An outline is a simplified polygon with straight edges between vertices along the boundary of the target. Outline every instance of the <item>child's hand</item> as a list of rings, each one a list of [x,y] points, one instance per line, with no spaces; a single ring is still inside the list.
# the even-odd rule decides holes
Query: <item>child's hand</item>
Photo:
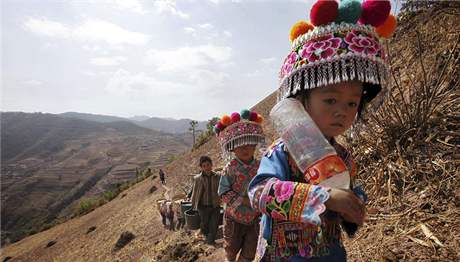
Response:
[[[364,202],[351,191],[350,190],[346,190],[331,188],[329,192],[330,196],[328,200],[325,204],[328,209],[336,212],[342,215],[345,220],[349,222],[352,222],[358,225],[362,225],[364,221],[365,213],[365,207]]]

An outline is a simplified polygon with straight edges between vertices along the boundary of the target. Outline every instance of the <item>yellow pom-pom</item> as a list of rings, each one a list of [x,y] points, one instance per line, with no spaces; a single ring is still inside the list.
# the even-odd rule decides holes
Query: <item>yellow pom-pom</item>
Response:
[[[228,126],[232,124],[232,121],[230,116],[226,115],[222,116],[222,117],[220,121],[224,126]]]
[[[302,20],[293,25],[290,32],[290,40],[291,42],[295,40],[299,36],[304,34],[311,30],[313,30],[314,26],[311,24],[307,22]]]
[[[391,37],[395,31],[396,30],[397,22],[396,17],[391,14],[390,14],[383,24],[378,27],[375,29],[378,34],[382,37],[387,38],[387,39]]]
[[[256,120],[257,123],[261,124],[263,121],[264,119],[259,113]]]

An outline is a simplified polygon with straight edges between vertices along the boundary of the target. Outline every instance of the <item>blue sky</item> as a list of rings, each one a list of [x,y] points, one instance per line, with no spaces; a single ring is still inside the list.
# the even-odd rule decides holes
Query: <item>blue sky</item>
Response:
[[[278,70],[284,57],[289,51],[288,33],[291,25],[301,19],[308,19],[308,12],[314,1],[288,0],[98,0],[70,1],[26,0],[1,0],[2,52],[2,86],[1,111],[14,111],[59,113],[72,111],[123,116],[145,115],[161,117],[206,119],[250,107],[277,89]]]

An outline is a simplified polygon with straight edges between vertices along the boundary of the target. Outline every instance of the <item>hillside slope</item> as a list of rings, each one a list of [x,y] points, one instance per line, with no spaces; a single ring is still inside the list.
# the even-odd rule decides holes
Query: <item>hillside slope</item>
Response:
[[[164,165],[174,156],[189,148],[183,140],[172,135],[140,127],[128,122],[120,122],[102,123],[62,117],[50,114],[2,113],[1,118],[2,134],[1,203],[2,225],[2,243],[7,240],[15,241],[29,233],[38,230],[46,223],[51,223],[57,218],[70,215],[74,206],[83,198],[94,196],[106,191],[112,190],[125,181],[136,179],[136,169],[142,169],[148,166],[153,169]]]

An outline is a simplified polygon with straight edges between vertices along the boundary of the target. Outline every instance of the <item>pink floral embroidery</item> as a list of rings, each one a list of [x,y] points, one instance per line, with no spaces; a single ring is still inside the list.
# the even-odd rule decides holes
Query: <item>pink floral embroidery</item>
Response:
[[[274,198],[273,197],[269,195],[265,195],[263,200],[265,203],[269,203],[273,202]]]
[[[354,30],[350,32],[349,32],[344,39],[344,40],[348,45],[349,43],[349,49],[352,50],[357,53],[362,53],[370,55],[374,55],[377,54],[380,49],[380,46],[378,42],[371,37],[370,37],[355,30]]]
[[[305,44],[300,52],[300,56],[303,58],[307,58],[309,62],[314,62],[320,59],[325,59],[332,56],[336,53],[336,49],[341,45],[342,39],[338,37],[335,37],[331,34],[320,38],[310,41]]]
[[[280,203],[286,200],[290,199],[290,198],[294,192],[294,183],[285,182],[283,183],[276,183],[274,187],[276,200]]]
[[[298,57],[297,53],[295,52],[291,52],[285,60],[285,61],[281,69],[281,74],[284,75],[288,75],[292,70],[293,66],[295,63]]]

